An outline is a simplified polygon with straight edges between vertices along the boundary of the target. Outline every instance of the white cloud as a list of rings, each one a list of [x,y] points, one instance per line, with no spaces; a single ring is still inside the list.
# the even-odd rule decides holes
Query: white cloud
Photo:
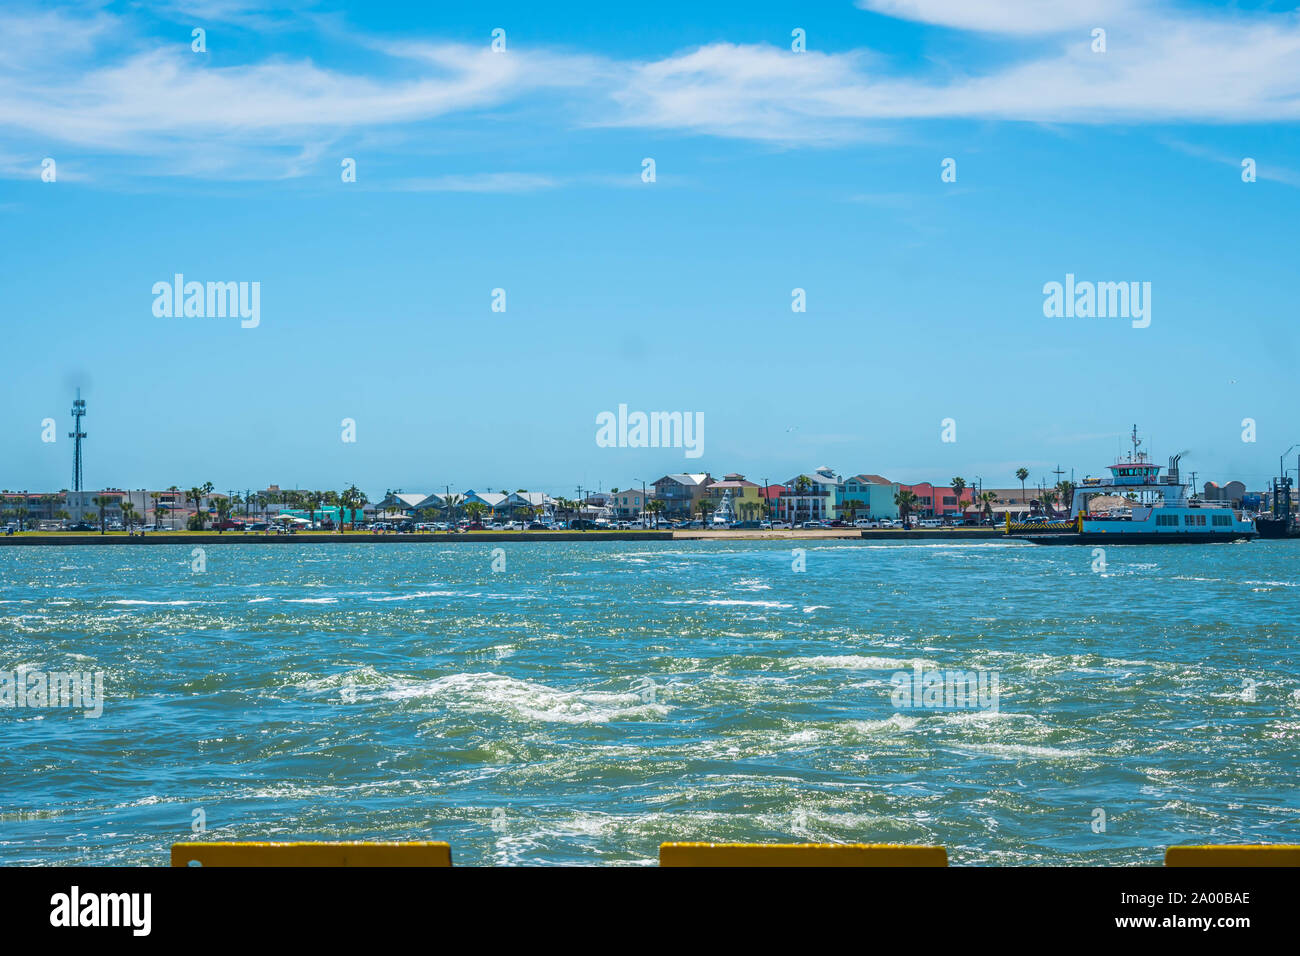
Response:
[[[985,33],[1041,34],[1034,47],[993,45],[982,69],[963,72],[910,67],[907,73],[873,50],[792,53],[787,47],[714,43],[644,61],[531,47],[496,55],[487,45],[384,39],[340,32],[366,54],[345,70],[300,58],[276,57],[241,63],[191,53],[186,39],[164,43],[139,35],[128,18],[101,12],[81,16],[64,13],[0,14],[0,36],[20,39],[0,47],[0,132],[11,151],[24,155],[63,147],[140,157],[184,175],[269,178],[307,174],[327,147],[381,130],[395,141],[429,133],[416,125],[466,115],[527,144],[539,129],[618,126],[745,139],[788,145],[819,145],[886,136],[883,130],[901,121],[968,118],[1061,123],[1195,123],[1288,122],[1300,118],[1300,16],[1271,13],[1178,15],[1150,4],[1132,4],[1112,14],[1116,0],[970,2],[966,0],[861,0],[861,5],[894,16]],[[451,176],[425,181],[424,188],[497,191],[549,188],[530,174],[500,173],[474,179]],[[1100,17],[1107,19],[1108,51],[1093,54],[1084,28]],[[448,128],[438,148],[454,151],[457,142]],[[236,0],[222,7],[235,16],[250,8]]]
[[[857,7],[896,18],[966,30],[1011,34],[1038,34],[1096,27],[1107,27],[1122,19],[1128,19],[1150,5],[1140,0],[857,0]]]

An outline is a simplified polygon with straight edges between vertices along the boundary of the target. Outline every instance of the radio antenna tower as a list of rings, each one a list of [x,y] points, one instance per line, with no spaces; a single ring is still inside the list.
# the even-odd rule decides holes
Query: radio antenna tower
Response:
[[[68,437],[74,439],[74,461],[73,490],[79,493],[82,489],[82,440],[88,435],[81,429],[81,421],[86,412],[86,404],[80,395],[80,390],[78,387],[71,413],[74,418],[74,431],[69,433]]]

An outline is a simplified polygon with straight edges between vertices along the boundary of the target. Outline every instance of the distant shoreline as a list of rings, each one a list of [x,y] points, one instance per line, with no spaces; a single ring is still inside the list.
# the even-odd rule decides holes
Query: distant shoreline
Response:
[[[188,545],[229,544],[289,545],[312,544],[503,543],[702,540],[709,541],[760,540],[858,540],[891,541],[944,540],[985,540],[1003,537],[1001,530],[987,528],[963,529],[862,530],[847,528],[806,530],[582,531],[550,531],[441,533],[304,533],[271,535],[236,532],[158,532],[142,535],[84,533],[28,532],[7,536],[0,535],[0,546]]]

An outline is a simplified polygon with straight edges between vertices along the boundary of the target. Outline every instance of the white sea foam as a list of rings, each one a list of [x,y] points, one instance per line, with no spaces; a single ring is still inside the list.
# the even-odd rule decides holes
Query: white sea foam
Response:
[[[476,598],[483,596],[479,593],[473,593],[454,591],[422,591],[409,594],[397,595],[376,598],[372,597],[366,600],[374,602],[387,602],[406,601],[426,597],[447,597],[456,596]]]
[[[454,709],[501,714],[523,720],[575,724],[604,723],[622,719],[644,719],[666,715],[669,709],[661,704],[647,702],[636,692],[582,691],[562,691],[540,683],[519,680],[489,672],[456,674],[430,681],[399,681],[380,695],[391,700],[421,699],[444,704]]]
[[[909,660],[885,657],[857,655],[840,655],[836,656],[818,656],[793,659],[789,665],[796,668],[819,669],[877,670],[892,670],[909,669],[915,666],[926,667],[938,667],[935,662],[918,658]]]
[[[971,750],[996,756],[1012,758],[1021,757],[1029,757],[1045,759],[1064,759],[1090,756],[1088,752],[1083,750],[1023,744],[997,743],[978,744],[966,743],[957,748],[963,750]]]
[[[738,599],[711,599],[709,600],[681,600],[665,601],[661,603],[676,605],[736,606],[748,606],[779,609],[792,609],[794,605],[777,601],[742,600]]]
[[[210,602],[180,600],[168,601],[156,601],[140,599],[123,599],[107,602],[113,605],[138,605],[161,606],[180,606],[206,603]]]

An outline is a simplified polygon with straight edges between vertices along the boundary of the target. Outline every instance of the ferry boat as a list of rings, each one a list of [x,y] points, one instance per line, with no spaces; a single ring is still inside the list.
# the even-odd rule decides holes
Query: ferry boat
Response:
[[[1187,495],[1190,485],[1181,481],[1178,468],[1179,454],[1170,458],[1167,474],[1161,475],[1162,467],[1150,461],[1146,453],[1138,449],[1141,444],[1135,424],[1131,438],[1133,449],[1129,456],[1109,466],[1108,478],[1085,477],[1073,491],[1069,519],[1056,522],[1015,524],[1007,517],[1005,534],[1039,544],[1144,544],[1225,542],[1251,539],[1258,533],[1252,521],[1244,519],[1226,503],[1203,501]],[[1126,513],[1093,514],[1088,511],[1089,499],[1098,494],[1120,495],[1134,501]]]

